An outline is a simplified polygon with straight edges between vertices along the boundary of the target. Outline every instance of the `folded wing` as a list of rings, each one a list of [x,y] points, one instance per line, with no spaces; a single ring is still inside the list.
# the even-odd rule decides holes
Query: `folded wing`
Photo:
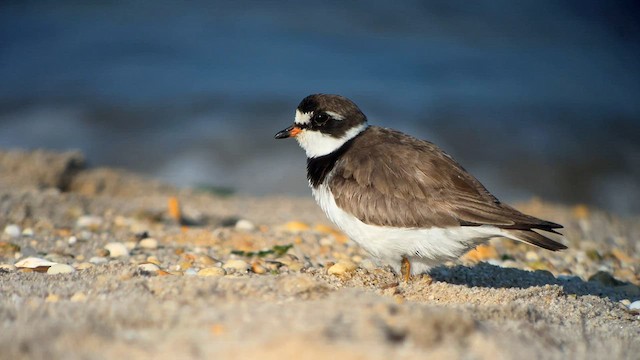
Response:
[[[562,228],[561,225],[524,214],[501,202],[486,190],[484,186],[449,156],[433,144],[389,129],[371,127],[356,139],[347,156],[342,156],[329,183],[338,206],[367,224],[392,227],[419,228],[490,225],[504,230],[513,238],[554,251],[567,247],[540,234],[534,230],[540,230],[558,234],[554,229]]]

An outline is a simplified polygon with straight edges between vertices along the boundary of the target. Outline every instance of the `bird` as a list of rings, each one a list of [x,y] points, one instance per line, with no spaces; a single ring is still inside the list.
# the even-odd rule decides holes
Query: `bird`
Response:
[[[304,98],[297,107],[293,124],[275,135],[276,139],[294,138],[305,151],[307,159],[307,177],[313,196],[328,218],[344,233],[372,256],[379,265],[389,265],[406,283],[412,276],[423,274],[447,261],[454,260],[475,247],[497,237],[508,238],[552,251],[565,250],[566,246],[548,237],[552,234],[563,236],[557,231],[562,225],[527,215],[500,201],[448,154],[432,143],[392,129],[370,125],[366,116],[354,102],[344,96],[328,94],[313,94]]]

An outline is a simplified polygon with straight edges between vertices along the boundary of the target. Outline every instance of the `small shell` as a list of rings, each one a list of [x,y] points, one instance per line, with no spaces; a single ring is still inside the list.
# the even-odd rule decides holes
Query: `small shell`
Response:
[[[58,264],[41,258],[34,257],[30,257],[19,261],[15,264],[15,267],[20,268],[30,268],[32,269],[40,267],[50,267],[56,264]]]

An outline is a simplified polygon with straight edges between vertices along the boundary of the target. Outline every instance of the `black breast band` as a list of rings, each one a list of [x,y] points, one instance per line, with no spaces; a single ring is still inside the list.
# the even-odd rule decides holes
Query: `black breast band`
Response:
[[[307,177],[309,181],[314,188],[318,187],[325,179],[334,167],[339,158],[351,147],[356,137],[360,135],[359,133],[358,135],[346,142],[341,147],[330,153],[322,156],[311,158],[307,158]]]

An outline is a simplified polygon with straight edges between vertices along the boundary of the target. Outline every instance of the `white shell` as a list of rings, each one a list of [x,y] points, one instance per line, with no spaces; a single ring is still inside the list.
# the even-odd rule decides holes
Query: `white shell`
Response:
[[[125,245],[125,244],[118,242],[113,242],[106,244],[104,248],[110,252],[110,257],[114,258],[118,257],[129,256],[129,250]]]
[[[41,258],[34,257],[30,257],[19,261],[15,264],[15,267],[20,268],[28,268],[49,267],[58,264]]]
[[[56,274],[61,274],[72,273],[76,271],[72,266],[65,264],[55,264],[48,269],[47,274],[55,275]]]

